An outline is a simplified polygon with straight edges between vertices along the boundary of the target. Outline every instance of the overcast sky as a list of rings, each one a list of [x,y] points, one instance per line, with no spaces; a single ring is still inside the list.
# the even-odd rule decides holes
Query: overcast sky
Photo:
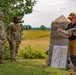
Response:
[[[28,25],[28,24],[32,26],[33,27],[40,27],[41,25],[45,25],[46,27],[50,27],[52,22],[53,21],[60,16],[63,15],[67,18],[70,12],[75,12],[76,14],[76,0],[38,0],[33,9],[33,13],[26,15],[23,17],[24,23],[24,24]]]

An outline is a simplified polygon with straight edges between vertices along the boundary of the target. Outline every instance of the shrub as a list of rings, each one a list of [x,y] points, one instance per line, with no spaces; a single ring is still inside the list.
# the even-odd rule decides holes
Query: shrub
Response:
[[[8,59],[10,56],[10,49],[8,43],[5,44],[4,53],[4,59]]]
[[[43,52],[37,49],[35,49],[32,47],[28,45],[29,46],[25,46],[25,48],[21,50],[22,49],[19,49],[18,56],[20,56],[24,58],[34,59],[41,58],[39,59],[43,58],[46,58],[47,55]]]

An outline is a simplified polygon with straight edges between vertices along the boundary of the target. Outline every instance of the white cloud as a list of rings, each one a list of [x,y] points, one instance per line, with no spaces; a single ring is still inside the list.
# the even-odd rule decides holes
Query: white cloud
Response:
[[[38,0],[38,1],[35,6],[34,8],[34,12],[28,15],[25,15],[23,19],[24,19],[25,23],[23,24],[29,24],[33,26],[34,27],[38,26],[39,28],[40,25],[44,25],[48,27],[50,27],[52,21],[56,19],[58,17],[62,15],[62,14],[67,17],[68,16],[70,12],[76,12],[76,8],[75,10],[76,6],[76,3],[75,5],[76,1],[74,0]]]

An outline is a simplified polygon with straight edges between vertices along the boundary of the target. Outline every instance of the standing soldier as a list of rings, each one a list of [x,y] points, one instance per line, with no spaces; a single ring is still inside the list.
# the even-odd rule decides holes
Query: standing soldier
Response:
[[[3,64],[3,61],[2,61],[4,57],[3,55],[5,42],[6,37],[5,36],[5,31],[3,21],[4,14],[1,12],[0,13],[0,64]]]
[[[10,57],[12,62],[16,61],[16,57],[20,43],[21,43],[21,26],[19,24],[19,18],[18,17],[14,17],[13,19],[13,23],[10,23],[7,28],[7,37],[9,42],[10,50]]]

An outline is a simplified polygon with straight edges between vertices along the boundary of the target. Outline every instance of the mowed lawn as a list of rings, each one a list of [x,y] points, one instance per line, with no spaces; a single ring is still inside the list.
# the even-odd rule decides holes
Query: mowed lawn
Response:
[[[54,68],[46,67],[45,65],[45,61],[46,63],[45,59],[17,59],[17,62],[12,62],[8,60],[3,61],[6,63],[1,65],[0,66],[0,75],[70,75],[68,71]]]
[[[22,41],[20,45],[20,49],[24,48],[25,46],[30,45],[32,47],[36,48],[40,50],[44,50],[49,46],[50,40],[50,30],[26,30],[24,31],[23,32]]]

